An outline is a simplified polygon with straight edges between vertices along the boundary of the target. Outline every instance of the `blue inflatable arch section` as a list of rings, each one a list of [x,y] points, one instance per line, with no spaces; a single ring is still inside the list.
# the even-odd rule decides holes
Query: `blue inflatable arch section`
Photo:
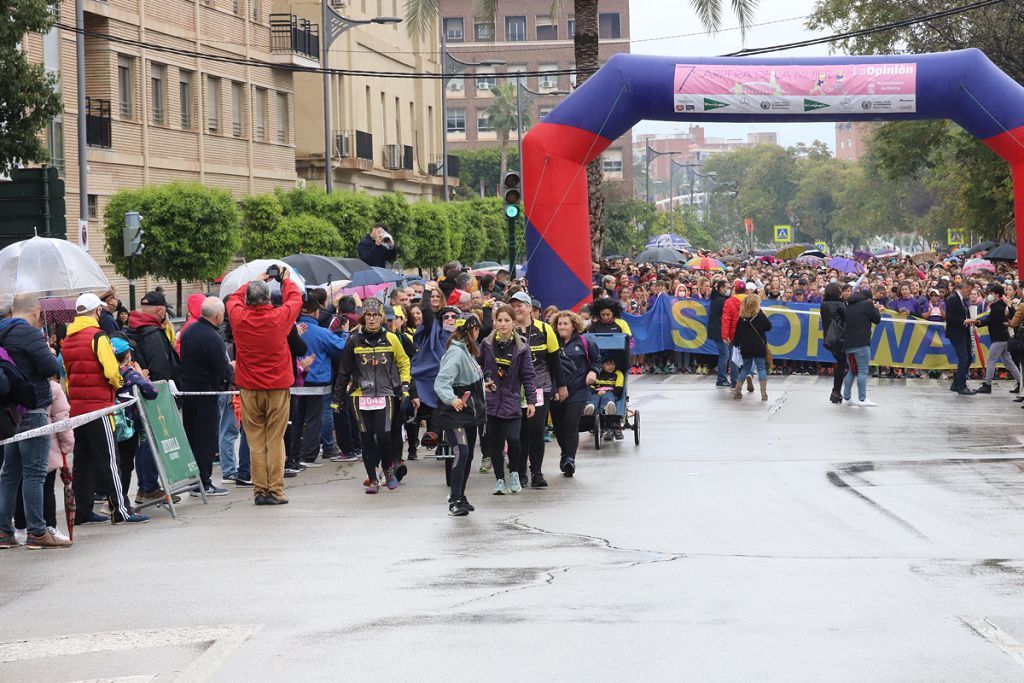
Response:
[[[528,268],[531,290],[544,304],[576,309],[589,300],[591,289],[591,253],[585,165],[640,120],[729,122],[860,121],[928,119],[952,119],[1011,164],[1015,189],[1015,210],[1018,244],[1024,234],[1024,89],[992,63],[982,51],[971,49],[954,52],[918,55],[801,58],[680,58],[617,54],[527,133],[523,142],[523,170]]]

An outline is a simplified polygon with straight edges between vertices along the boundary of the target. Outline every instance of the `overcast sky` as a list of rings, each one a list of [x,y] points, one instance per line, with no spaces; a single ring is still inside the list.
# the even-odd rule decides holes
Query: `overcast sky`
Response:
[[[815,33],[805,28],[805,16],[812,12],[816,0],[762,0],[752,23],[775,22],[768,25],[752,27],[747,33],[745,45],[738,30],[726,30],[711,36],[700,33],[701,25],[687,0],[630,0],[632,53],[679,56],[714,56],[746,48],[760,47],[797,41],[829,33]],[[835,123],[826,123],[720,124],[703,124],[709,136],[742,138],[750,131],[778,131],[781,145],[789,146],[799,142],[810,143],[817,138],[835,149]],[[634,127],[634,133],[685,131],[690,124],[681,123],[645,121]],[[821,56],[830,54],[828,44],[770,54],[773,58],[786,55]],[[730,28],[737,25],[728,0],[721,0],[725,14],[723,27]],[[665,37],[693,33],[684,37]]]

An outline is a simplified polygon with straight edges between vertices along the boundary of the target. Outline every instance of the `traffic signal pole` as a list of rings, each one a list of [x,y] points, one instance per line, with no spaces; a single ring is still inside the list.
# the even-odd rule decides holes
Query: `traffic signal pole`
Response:
[[[516,279],[515,229],[515,223],[521,212],[519,204],[522,198],[521,179],[520,173],[514,172],[508,172],[502,177],[500,190],[504,203],[504,211],[507,223],[508,254],[510,279]]]

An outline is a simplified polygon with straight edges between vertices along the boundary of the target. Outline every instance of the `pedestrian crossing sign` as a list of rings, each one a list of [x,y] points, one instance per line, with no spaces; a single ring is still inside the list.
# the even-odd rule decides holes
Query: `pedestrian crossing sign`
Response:
[[[817,241],[819,242],[815,242],[815,246],[823,253],[828,254],[828,247],[826,242],[822,241]]]
[[[962,231],[954,229],[947,229],[947,241],[949,246],[954,246],[958,247],[964,244],[963,234]]]
[[[775,242],[780,243],[792,243],[792,230],[790,225],[775,225],[774,230]]]

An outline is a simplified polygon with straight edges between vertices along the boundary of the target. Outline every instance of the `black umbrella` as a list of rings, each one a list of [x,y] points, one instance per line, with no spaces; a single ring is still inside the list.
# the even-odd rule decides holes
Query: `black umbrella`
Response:
[[[661,247],[657,248],[648,249],[638,255],[635,260],[638,263],[649,263],[673,265],[682,266],[685,262],[683,256],[680,252],[672,248]]]
[[[1017,260],[1017,249],[1015,245],[1010,243],[1006,243],[998,246],[988,251],[984,258],[990,261],[999,261],[1012,262]]]
[[[993,241],[985,241],[976,245],[967,251],[968,256],[976,254],[982,252],[987,251],[997,246],[997,243]]]
[[[334,258],[311,254],[295,254],[283,258],[282,260],[297,271],[309,285],[320,284],[351,279],[351,272],[345,268]]]

